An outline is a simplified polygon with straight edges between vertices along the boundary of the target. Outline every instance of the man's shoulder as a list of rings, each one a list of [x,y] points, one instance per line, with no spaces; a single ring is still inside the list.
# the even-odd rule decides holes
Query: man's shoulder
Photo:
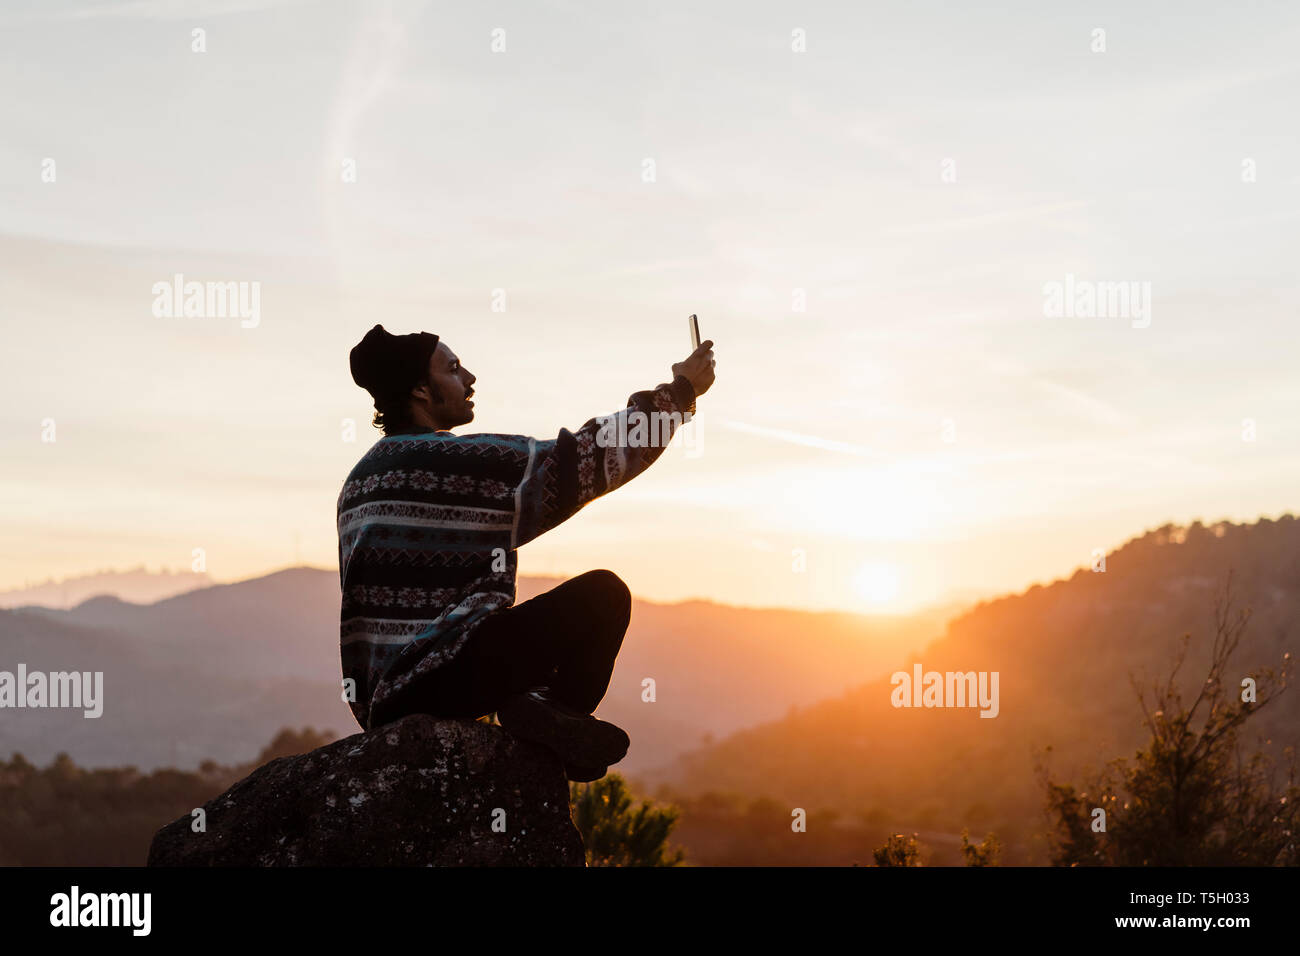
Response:
[[[497,433],[456,434],[449,432],[429,432],[386,436],[375,442],[353,469],[353,473],[366,473],[393,468],[428,466],[439,459],[460,458],[481,458],[485,460],[509,460],[526,461],[530,453],[530,446],[535,440],[528,436]]]
[[[518,482],[526,472],[535,440],[527,436],[490,433],[455,435],[448,431],[387,436],[376,442],[353,467],[344,481],[337,503],[339,514],[378,495],[389,499],[395,494],[400,498],[405,489],[423,500],[449,476],[457,476],[456,482],[486,482],[489,496],[495,497]],[[463,496],[466,489],[458,486],[455,494]]]

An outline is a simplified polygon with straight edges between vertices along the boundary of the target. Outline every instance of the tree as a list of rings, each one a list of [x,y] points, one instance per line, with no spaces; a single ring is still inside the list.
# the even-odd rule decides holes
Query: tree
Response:
[[[685,853],[680,848],[668,848],[667,840],[680,815],[676,806],[656,806],[646,799],[633,808],[634,798],[621,774],[609,774],[588,784],[570,783],[570,794],[573,819],[582,836],[589,866],[676,866],[683,862]]]
[[[1102,865],[1108,862],[1101,848],[1099,834],[1090,828],[1093,821],[1087,793],[1078,793],[1072,784],[1058,784],[1049,780],[1046,782],[1047,798],[1047,811],[1054,827],[1048,838],[1053,866],[1079,866]]]
[[[884,846],[872,851],[876,866],[921,867],[920,852],[921,848],[915,833],[909,836],[899,833],[890,834]]]
[[[1289,764],[1286,786],[1276,787],[1274,763],[1263,751],[1243,756],[1237,741],[1246,722],[1286,689],[1292,656],[1284,653],[1279,673],[1269,670],[1238,680],[1227,667],[1249,623],[1249,610],[1233,610],[1231,575],[1214,609],[1214,630],[1207,673],[1190,704],[1185,704],[1176,679],[1186,659],[1191,636],[1184,636],[1167,680],[1147,689],[1132,681],[1150,741],[1132,760],[1116,759],[1085,790],[1047,780],[1047,808],[1054,825],[1049,840],[1054,865],[1262,866],[1300,864],[1300,813],[1294,749],[1286,748]]]
[[[968,829],[963,829],[961,836],[962,844],[961,848],[966,867],[991,867],[998,866],[1001,848],[1000,842],[993,833],[987,834],[983,841],[977,844],[970,844]]]

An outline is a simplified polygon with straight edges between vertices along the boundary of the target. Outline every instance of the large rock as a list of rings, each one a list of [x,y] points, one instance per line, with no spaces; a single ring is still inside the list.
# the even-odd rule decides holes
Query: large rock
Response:
[[[189,814],[160,829],[151,844],[149,866],[327,866],[456,865],[583,866],[585,857],[581,838],[571,819],[566,775],[560,760],[544,747],[515,739],[499,727],[475,721],[412,715],[373,731],[354,735],[303,755],[280,758],[267,763],[204,806],[207,832],[193,832]]]

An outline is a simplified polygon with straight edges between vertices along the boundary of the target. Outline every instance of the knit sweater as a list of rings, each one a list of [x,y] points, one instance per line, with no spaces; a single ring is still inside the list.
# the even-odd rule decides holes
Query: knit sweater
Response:
[[[419,687],[420,678],[454,657],[485,617],[515,603],[517,549],[572,516],[591,501],[627,483],[657,460],[678,426],[695,412],[695,393],[688,379],[678,374],[672,383],[634,393],[622,411],[590,419],[574,432],[564,428],[552,440],[493,433],[461,435],[438,431],[382,437],[369,449],[348,475],[337,501],[341,590],[341,658],[345,697],[364,731],[396,719]]]

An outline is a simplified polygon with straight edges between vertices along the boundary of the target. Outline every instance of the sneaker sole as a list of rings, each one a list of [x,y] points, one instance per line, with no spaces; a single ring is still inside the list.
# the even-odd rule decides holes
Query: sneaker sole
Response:
[[[527,695],[518,695],[503,704],[497,712],[502,727],[516,737],[541,744],[554,751],[566,765],[576,768],[594,768],[616,763],[626,755],[630,742],[627,734],[616,725],[588,716],[576,718],[562,714],[550,706]]]

